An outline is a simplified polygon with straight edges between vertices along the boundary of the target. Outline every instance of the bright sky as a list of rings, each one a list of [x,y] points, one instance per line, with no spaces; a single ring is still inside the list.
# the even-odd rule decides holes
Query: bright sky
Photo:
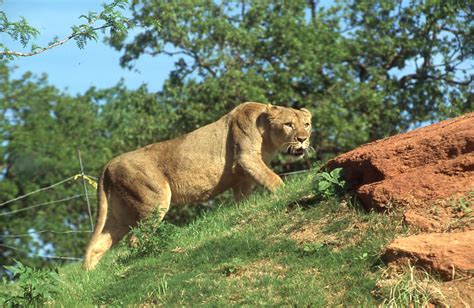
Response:
[[[174,60],[167,56],[152,57],[142,56],[136,63],[137,72],[120,68],[119,59],[121,54],[99,40],[98,42],[90,41],[83,50],[79,49],[74,41],[70,41],[64,45],[57,47],[35,56],[15,59],[9,63],[17,67],[13,77],[20,77],[25,71],[30,71],[37,75],[47,72],[51,84],[71,94],[82,93],[90,87],[104,88],[113,86],[123,77],[128,88],[136,88],[143,83],[147,84],[150,90],[155,91],[160,90],[164,81],[174,66]],[[83,23],[78,17],[91,11],[97,12],[101,10],[100,1],[96,0],[4,0],[0,5],[0,9],[4,11],[10,20],[16,21],[23,16],[28,20],[29,24],[40,31],[40,36],[33,41],[38,45],[45,46],[57,36],[61,39],[71,33],[71,26]],[[0,41],[10,47],[10,50],[29,52],[29,49],[23,50],[20,43],[9,40],[5,34],[0,34]]]
[[[30,71],[37,75],[48,73],[49,83],[71,94],[82,93],[93,85],[99,89],[114,86],[123,77],[128,88],[134,89],[145,83],[151,91],[158,91],[174,66],[174,60],[168,56],[164,55],[153,57],[142,55],[139,60],[135,62],[135,70],[122,69],[118,63],[121,53],[104,44],[100,38],[98,42],[90,41],[83,50],[79,49],[74,41],[70,41],[64,45],[54,48],[36,56],[17,58],[9,63],[18,67],[12,77],[17,78],[27,71]],[[0,10],[4,11],[10,20],[17,21],[21,17],[25,17],[31,25],[40,31],[40,36],[32,41],[37,45],[45,46],[57,36],[62,39],[71,33],[71,26],[83,23],[78,17],[82,14],[86,14],[90,11],[100,12],[102,0],[4,0],[0,0]],[[12,50],[26,52],[31,51],[28,49],[24,50],[19,42],[12,41],[7,35],[0,33],[0,42],[8,46]],[[406,73],[414,70],[414,64],[410,64],[402,71],[393,70],[394,74]],[[318,4],[326,7],[331,6],[334,0],[323,0]],[[472,69],[472,61],[467,61],[466,65]],[[109,4],[111,0],[105,1]]]
[[[122,69],[119,64],[120,53],[103,43],[101,39],[97,42],[89,41],[84,49],[79,49],[74,41],[70,41],[64,45],[49,50],[41,54],[30,57],[17,58],[9,63],[18,67],[12,75],[16,79],[29,70],[36,75],[48,74],[49,83],[71,94],[82,93],[90,87],[94,86],[99,89],[114,86],[123,77],[128,88],[134,89],[145,83],[151,91],[157,91],[161,89],[164,81],[174,66],[174,60],[168,56],[164,55],[153,57],[142,55],[139,60],[135,62],[135,70]],[[97,12],[101,10],[101,0],[4,0],[0,0],[0,10],[4,11],[10,20],[18,21],[20,17],[25,17],[29,24],[40,31],[39,37],[31,41],[40,46],[45,46],[57,36],[62,39],[71,33],[71,26],[81,24],[85,20],[79,20],[79,16],[90,11]],[[29,49],[23,49],[20,43],[11,40],[4,34],[0,33],[0,42],[8,46],[10,50],[25,52],[29,52]],[[334,0],[323,0],[319,4],[323,6],[330,6]],[[110,4],[111,0],[105,1]]]

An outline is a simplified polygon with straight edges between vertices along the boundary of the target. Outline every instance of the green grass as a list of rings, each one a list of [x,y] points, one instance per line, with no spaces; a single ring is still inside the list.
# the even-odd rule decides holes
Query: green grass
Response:
[[[371,295],[382,272],[379,257],[385,245],[398,233],[405,232],[398,217],[363,212],[348,197],[331,199],[323,201],[303,198],[315,192],[314,173],[291,180],[277,195],[257,194],[242,204],[222,204],[219,208],[200,217],[184,227],[167,228],[159,234],[164,237],[166,245],[137,254],[127,247],[126,241],[108,253],[93,272],[84,272],[77,263],[60,268],[61,283],[59,293],[55,295],[54,304],[65,306],[77,306],[105,304],[121,305],[129,304],[202,305],[311,305],[315,306],[332,305],[357,306],[375,305],[380,302]]]

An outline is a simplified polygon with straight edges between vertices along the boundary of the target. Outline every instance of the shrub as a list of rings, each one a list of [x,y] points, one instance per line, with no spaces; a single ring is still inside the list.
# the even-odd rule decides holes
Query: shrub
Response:
[[[58,271],[57,269],[37,269],[23,265],[20,261],[14,261],[16,262],[15,266],[5,266],[5,269],[11,272],[14,278],[17,278],[17,284],[21,290],[20,294],[10,296],[5,299],[4,304],[15,307],[20,306],[40,305],[52,300],[54,295],[58,292],[58,285],[60,282]]]

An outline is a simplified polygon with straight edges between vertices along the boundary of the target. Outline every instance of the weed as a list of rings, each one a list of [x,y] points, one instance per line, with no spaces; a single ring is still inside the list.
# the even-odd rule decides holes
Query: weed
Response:
[[[424,269],[409,265],[402,274],[391,273],[376,284],[381,289],[379,294],[383,299],[382,306],[393,307],[426,307],[434,303],[442,303],[445,299],[445,298],[439,287],[439,283],[427,273]],[[396,276],[393,278],[388,278],[391,276]],[[388,270],[385,274],[389,272]]]
[[[165,302],[166,301],[166,297],[169,292],[168,283],[166,279],[166,274],[164,274],[160,279],[159,277],[158,282],[154,282],[150,291],[145,292],[147,293],[145,302],[147,303],[154,304],[161,304]]]
[[[473,193],[471,191],[466,199],[465,197],[460,197],[457,199],[451,199],[450,204],[453,209],[454,213],[460,213],[464,215],[469,217],[471,216],[473,211],[470,207],[472,204],[474,198],[472,197]]]
[[[131,229],[130,235],[132,244],[130,250],[130,255],[127,257],[140,257],[146,255],[155,255],[160,253],[168,247],[169,240],[174,231],[177,227],[172,224],[162,221],[159,212],[155,212],[150,217],[139,222],[137,227]]]
[[[365,260],[369,258],[369,254],[366,252],[363,253],[356,257],[356,259],[361,260]]]
[[[324,247],[324,243],[305,243],[303,247],[303,251],[309,253],[317,252],[319,250]]]
[[[17,285],[21,290],[21,294],[17,295],[13,295],[5,299],[5,304],[15,307],[20,306],[40,305],[52,300],[54,295],[58,292],[58,285],[60,281],[57,269],[52,270],[46,269],[40,269],[38,270],[24,265],[18,261],[14,261],[16,262],[15,266],[5,266],[5,269],[11,272],[14,278],[17,277]]]
[[[340,194],[344,191],[346,182],[342,178],[342,168],[336,168],[329,172],[321,172],[316,175],[317,187],[317,192],[324,197],[328,198],[336,196]]]

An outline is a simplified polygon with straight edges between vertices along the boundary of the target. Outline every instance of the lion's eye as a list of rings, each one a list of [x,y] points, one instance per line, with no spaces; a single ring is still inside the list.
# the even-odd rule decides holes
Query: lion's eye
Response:
[[[294,128],[294,124],[290,122],[288,122],[284,124],[284,126],[292,129]]]
[[[310,123],[305,123],[304,126],[306,128],[308,128],[310,125]]]

